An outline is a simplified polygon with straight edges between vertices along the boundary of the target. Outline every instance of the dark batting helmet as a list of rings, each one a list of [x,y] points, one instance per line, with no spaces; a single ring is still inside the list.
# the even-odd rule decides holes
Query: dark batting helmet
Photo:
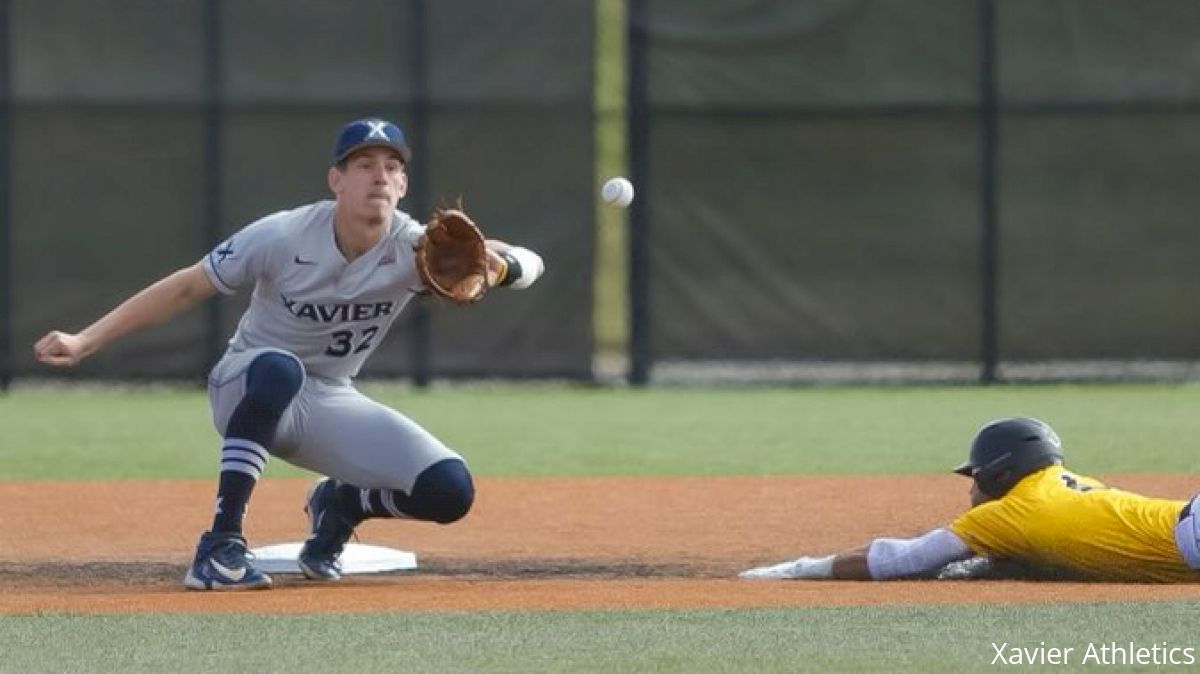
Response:
[[[984,426],[976,435],[971,446],[968,460],[953,472],[973,478],[983,493],[994,498],[1003,496],[1024,477],[1043,468],[1063,461],[1061,441],[1050,425],[1037,419],[1025,417],[1015,417],[993,421]]]

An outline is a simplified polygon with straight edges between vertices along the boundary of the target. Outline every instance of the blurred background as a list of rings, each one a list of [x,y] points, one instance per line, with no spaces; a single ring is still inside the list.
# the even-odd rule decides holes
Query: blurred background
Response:
[[[224,299],[113,346],[72,372],[50,371],[31,360],[31,343],[49,329],[78,330],[148,282],[199,259],[212,245],[260,216],[328,196],[324,178],[334,135],[343,122],[371,114],[393,119],[405,129],[415,150],[410,195],[400,206],[418,217],[460,197],[490,236],[529,245],[549,261],[546,276],[529,291],[499,293],[469,311],[428,301],[411,306],[364,370],[366,378],[536,378],[622,383],[830,381],[989,381],[1034,379],[1190,379],[1200,377],[1200,189],[1200,4],[1190,0],[522,0],[488,3],[457,0],[0,0],[0,384],[31,378],[202,380],[236,326],[245,298]],[[628,212],[598,203],[597,188],[611,175],[629,175],[639,194]]]

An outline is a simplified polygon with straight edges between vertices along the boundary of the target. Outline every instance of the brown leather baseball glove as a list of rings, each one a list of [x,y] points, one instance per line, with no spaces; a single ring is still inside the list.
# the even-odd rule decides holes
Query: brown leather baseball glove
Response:
[[[468,216],[460,209],[438,209],[434,213],[424,234],[415,246],[415,257],[417,270],[423,282],[430,292],[461,304],[473,303],[482,299],[488,287],[487,278],[488,260],[484,235]]]

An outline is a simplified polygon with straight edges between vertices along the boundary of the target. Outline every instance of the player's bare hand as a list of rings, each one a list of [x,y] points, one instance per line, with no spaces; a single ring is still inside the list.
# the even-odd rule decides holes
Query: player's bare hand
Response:
[[[83,339],[77,335],[52,330],[36,342],[34,346],[34,355],[38,361],[49,365],[67,367],[77,365],[87,354]]]

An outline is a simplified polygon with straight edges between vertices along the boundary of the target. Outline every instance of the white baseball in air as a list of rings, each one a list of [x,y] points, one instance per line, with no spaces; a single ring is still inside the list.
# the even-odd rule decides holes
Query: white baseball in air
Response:
[[[601,196],[604,202],[616,206],[624,208],[629,206],[632,202],[635,194],[633,185],[629,180],[623,177],[613,177],[604,184],[601,191]]]

